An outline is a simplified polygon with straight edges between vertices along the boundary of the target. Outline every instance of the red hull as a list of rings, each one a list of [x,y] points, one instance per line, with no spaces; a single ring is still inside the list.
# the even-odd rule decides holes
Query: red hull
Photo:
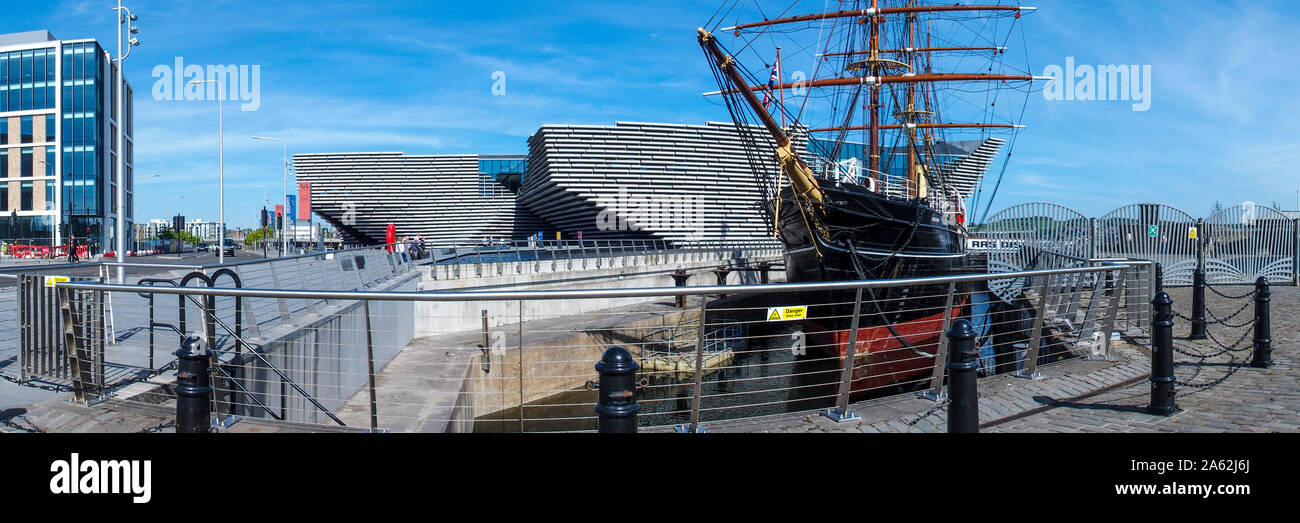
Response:
[[[885,326],[859,327],[853,366],[851,392],[861,392],[915,380],[933,373],[934,359],[920,354],[905,346]],[[933,315],[892,325],[898,334],[917,350],[931,354],[935,353],[942,333],[943,311]],[[810,327],[811,342],[824,348],[842,359],[847,355],[850,338],[850,329],[829,330],[813,322],[806,322]],[[954,317],[959,314],[960,304],[951,311]]]

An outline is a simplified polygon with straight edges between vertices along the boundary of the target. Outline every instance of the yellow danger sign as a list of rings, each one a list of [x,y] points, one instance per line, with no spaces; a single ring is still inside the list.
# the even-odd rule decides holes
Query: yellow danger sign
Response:
[[[805,319],[807,316],[807,306],[791,306],[789,307],[772,307],[768,308],[767,317],[767,321],[794,320]]]
[[[48,287],[52,287],[59,283],[69,282],[71,278],[64,276],[46,276],[44,279],[44,285]]]
[[[1197,237],[1197,229],[1195,226],[1191,226],[1188,230],[1188,239],[1196,239]]]

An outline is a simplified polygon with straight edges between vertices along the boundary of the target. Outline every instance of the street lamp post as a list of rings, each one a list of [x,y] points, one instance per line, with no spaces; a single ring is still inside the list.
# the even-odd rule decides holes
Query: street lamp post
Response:
[[[276,138],[252,136],[252,138],[257,140],[274,141],[279,141],[282,145],[283,191],[283,209],[286,214],[282,219],[281,226],[281,248],[280,255],[284,256],[287,249],[287,230],[288,218],[287,214],[289,210],[287,196],[287,175],[288,171],[287,154],[287,143],[284,139]]]
[[[224,263],[224,245],[225,233],[224,210],[224,163],[223,159],[224,143],[224,131],[222,102],[226,94],[218,87],[219,117],[219,225],[218,251],[219,263]],[[217,80],[193,80],[189,84],[203,84],[210,83],[217,84]]]
[[[128,24],[138,18],[118,0],[115,12],[118,24],[116,28],[117,38],[117,52],[114,88],[116,93],[116,161],[116,193],[117,197],[115,231],[115,252],[118,263],[125,263],[125,201],[124,178],[125,174],[124,159],[124,126],[125,115],[123,111],[123,62],[129,55],[132,47],[140,45],[135,37],[129,37],[126,54],[123,54],[123,35],[124,25],[131,35],[138,34],[138,27]],[[118,265],[118,283],[124,283],[124,266]]]

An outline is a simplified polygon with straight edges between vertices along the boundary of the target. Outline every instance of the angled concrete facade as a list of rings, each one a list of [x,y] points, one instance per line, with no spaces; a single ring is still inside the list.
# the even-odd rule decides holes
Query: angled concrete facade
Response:
[[[419,235],[431,242],[478,242],[490,237],[501,239],[526,237],[555,229],[531,213],[519,208],[514,195],[480,168],[484,160],[524,160],[523,156],[449,155],[406,155],[399,152],[333,153],[292,155],[298,181],[311,183],[312,210],[341,231],[347,240],[368,243],[383,243],[387,224],[394,223],[398,237]]]
[[[585,238],[653,238],[680,242],[730,240],[766,241],[772,236],[763,216],[763,203],[779,172],[774,155],[775,147],[762,129],[751,129],[752,137],[767,142],[768,147],[755,148],[732,123],[711,122],[705,125],[619,122],[612,126],[544,125],[530,138],[528,170],[518,198],[521,204],[570,235],[581,231]],[[802,139],[795,144],[802,153]]]

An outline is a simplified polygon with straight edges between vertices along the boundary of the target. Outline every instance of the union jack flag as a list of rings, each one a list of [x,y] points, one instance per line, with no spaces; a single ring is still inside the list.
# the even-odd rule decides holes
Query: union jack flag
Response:
[[[768,110],[770,105],[776,100],[775,96],[772,94],[780,77],[778,73],[779,64],[774,63],[772,67],[768,85],[764,93],[762,104],[765,110]]]

